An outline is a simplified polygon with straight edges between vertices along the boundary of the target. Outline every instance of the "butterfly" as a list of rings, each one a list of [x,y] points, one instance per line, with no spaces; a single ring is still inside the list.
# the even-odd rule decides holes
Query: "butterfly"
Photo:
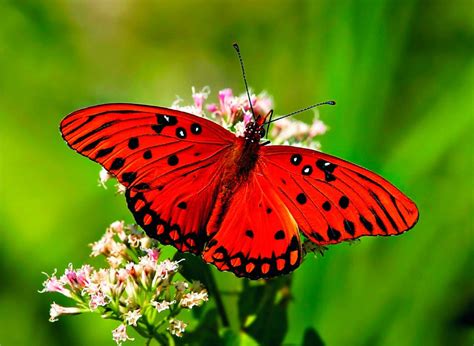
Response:
[[[302,263],[302,237],[320,245],[334,244],[364,236],[381,236],[396,235],[411,229],[419,219],[416,205],[393,185],[375,173],[354,164],[318,151],[285,145],[268,145],[262,142],[269,116],[257,114],[246,126],[243,137],[238,137],[218,124],[204,118],[173,109],[136,104],[116,103],[94,106],[73,112],[62,120],[60,130],[64,139],[72,149],[100,164],[126,188],[126,201],[136,221],[149,236],[164,244],[171,244],[180,251],[194,253],[223,271],[232,271],[235,275],[253,279],[273,277],[291,272]]]

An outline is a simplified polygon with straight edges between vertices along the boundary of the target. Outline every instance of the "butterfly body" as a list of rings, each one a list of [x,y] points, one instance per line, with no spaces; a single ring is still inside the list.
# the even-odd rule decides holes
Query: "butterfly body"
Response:
[[[125,186],[127,203],[137,222],[149,235],[164,244],[173,245],[180,251],[201,255],[204,260],[237,275],[252,278],[272,277],[290,272],[299,266],[302,260],[301,235],[319,245],[333,244],[367,235],[397,235],[413,227],[418,218],[418,210],[413,202],[383,178],[359,166],[317,151],[289,146],[265,145],[261,143],[265,118],[259,115],[246,126],[243,137],[239,137],[209,120],[179,111],[159,107],[129,104],[106,104],[87,108],[68,115],[61,123],[61,132],[68,145],[81,154],[99,163]]]

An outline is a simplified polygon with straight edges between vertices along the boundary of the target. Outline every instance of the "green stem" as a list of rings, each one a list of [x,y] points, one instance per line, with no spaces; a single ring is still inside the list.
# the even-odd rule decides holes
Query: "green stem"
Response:
[[[225,308],[221,295],[217,286],[216,279],[215,281],[214,275],[211,270],[207,270],[206,273],[208,277],[208,281],[210,285],[209,289],[213,289],[211,293],[214,297],[216,302],[217,309],[221,318],[222,323],[224,327],[230,327],[230,324]]]

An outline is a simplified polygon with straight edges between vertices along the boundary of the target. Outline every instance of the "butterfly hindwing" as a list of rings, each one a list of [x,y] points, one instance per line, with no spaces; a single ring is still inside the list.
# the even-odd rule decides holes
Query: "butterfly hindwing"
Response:
[[[260,172],[255,172],[237,189],[230,200],[220,224],[218,230],[208,230],[208,234],[212,234],[203,253],[204,260],[217,266],[220,270],[231,271],[238,276],[243,276],[255,279],[265,277],[271,277],[287,273],[298,267],[301,261],[301,244],[297,224],[288,209],[267,180]]]
[[[376,174],[356,165],[329,155],[308,149],[286,146],[268,146],[261,149],[262,163],[275,189],[295,218],[302,232],[310,239],[319,244],[332,244],[366,235],[394,235],[399,234],[413,227],[418,218],[418,211],[414,203],[390,183]]]
[[[128,189],[126,195],[128,206],[134,215],[136,221],[146,232],[151,237],[157,239],[164,244],[171,244],[181,251],[200,254],[207,239],[206,232],[206,225],[210,217],[215,201],[221,167],[216,163],[198,171],[160,185],[156,188],[146,190]]]

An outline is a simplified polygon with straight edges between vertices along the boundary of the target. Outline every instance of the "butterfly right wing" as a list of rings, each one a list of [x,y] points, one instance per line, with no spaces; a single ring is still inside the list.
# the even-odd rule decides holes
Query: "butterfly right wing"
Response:
[[[257,172],[252,172],[249,177],[232,195],[223,210],[221,221],[214,224],[211,220],[207,227],[207,233],[211,236],[203,253],[203,259],[207,262],[214,264],[219,270],[230,271],[239,276],[254,279],[273,277],[291,272],[300,265],[302,258],[301,242],[297,224],[282,200],[263,173],[257,168]]]

